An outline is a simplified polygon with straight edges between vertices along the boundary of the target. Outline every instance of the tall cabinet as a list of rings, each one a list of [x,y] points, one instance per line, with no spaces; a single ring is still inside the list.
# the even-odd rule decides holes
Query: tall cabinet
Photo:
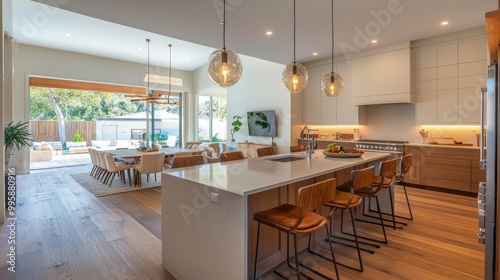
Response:
[[[485,35],[464,34],[464,38],[457,38],[440,42],[433,42],[429,40],[415,43],[414,53],[415,57],[415,74],[417,99],[416,108],[416,122],[422,124],[478,124],[480,120],[480,89],[486,85],[486,70],[487,62],[486,39]]]

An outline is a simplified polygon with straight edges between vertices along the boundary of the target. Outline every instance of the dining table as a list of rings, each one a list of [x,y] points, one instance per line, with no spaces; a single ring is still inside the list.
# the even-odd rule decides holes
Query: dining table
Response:
[[[136,164],[141,157],[145,153],[157,153],[161,152],[165,153],[166,158],[174,156],[178,152],[189,152],[198,151],[195,149],[189,149],[178,147],[165,147],[160,149],[157,151],[142,151],[135,149],[123,149],[105,150],[103,151],[112,154],[115,158],[127,161],[133,160]]]

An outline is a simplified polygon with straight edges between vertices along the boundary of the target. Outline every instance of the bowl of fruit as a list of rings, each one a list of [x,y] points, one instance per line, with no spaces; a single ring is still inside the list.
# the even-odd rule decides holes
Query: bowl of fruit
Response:
[[[323,150],[323,154],[328,157],[346,158],[350,158],[361,157],[364,153],[363,151],[354,149],[344,149],[342,146],[335,143],[332,143],[327,146],[327,149]]]

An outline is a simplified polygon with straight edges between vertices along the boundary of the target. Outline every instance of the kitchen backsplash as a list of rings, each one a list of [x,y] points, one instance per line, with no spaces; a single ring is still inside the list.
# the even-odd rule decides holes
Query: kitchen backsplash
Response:
[[[420,143],[420,134],[417,132],[422,129],[428,132],[427,142],[453,143],[453,139],[442,139],[445,138],[451,138],[464,143],[469,143],[477,146],[477,139],[476,134],[479,134],[480,125],[453,125],[448,126],[442,125],[419,125],[415,123],[415,106],[412,104],[390,104],[386,105],[366,106],[366,125],[338,126],[309,126],[307,127],[319,129],[319,138],[334,140],[337,132],[348,134],[353,134],[355,129],[359,129],[360,139],[376,139],[399,140],[408,141],[414,143]]]

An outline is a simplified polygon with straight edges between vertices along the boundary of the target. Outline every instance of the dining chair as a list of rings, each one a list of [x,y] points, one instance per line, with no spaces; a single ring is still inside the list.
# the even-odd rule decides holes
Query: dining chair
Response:
[[[200,145],[203,143],[200,141],[186,141],[184,147],[186,149],[195,149]]]
[[[99,168],[97,164],[96,155],[95,151],[97,150],[94,148],[89,148],[89,153],[91,161],[91,162],[93,165],[92,169],[91,170],[89,175],[92,177],[94,177],[94,175],[97,171]]]
[[[105,157],[107,169],[110,174],[112,174],[112,177],[110,178],[109,187],[111,187],[111,185],[116,174],[119,173],[120,178],[123,183],[126,183],[125,176],[125,172],[123,171],[127,170],[129,182],[130,187],[131,185],[131,181],[130,170],[133,166],[133,164],[129,163],[125,163],[117,164],[113,155],[112,155],[106,152]],[[106,184],[107,182],[108,181],[103,182]]]
[[[142,187],[142,181],[141,174],[148,174],[147,179],[149,182],[149,174],[154,173],[155,175],[155,181],[157,180],[156,173],[162,172],[164,167],[165,153],[163,152],[146,152],[141,155],[140,163],[133,165],[134,171],[134,176],[135,186]]]
[[[237,151],[233,152],[227,152],[220,154],[220,161],[222,162],[226,162],[236,160],[240,160],[245,159],[242,151]]]
[[[100,181],[104,181],[104,180],[108,175],[109,173],[107,169],[105,157],[105,152],[103,151],[98,151],[97,155],[98,159],[99,167],[100,167],[100,171],[97,175],[97,179]]]
[[[270,146],[268,147],[259,148],[255,151],[257,152],[257,156],[260,157],[272,155],[275,155],[276,153],[274,147]]]
[[[261,223],[274,228],[287,234],[287,265],[296,270],[297,279],[300,279],[300,266],[305,266],[305,264],[299,262],[299,254],[297,244],[297,234],[309,234],[308,251],[311,251],[310,245],[311,243],[311,234],[319,230],[324,227],[328,236],[330,235],[327,223],[329,219],[333,216],[334,208],[331,208],[327,217],[324,217],[313,211],[321,208],[323,204],[333,199],[336,193],[336,179],[333,178],[300,188],[297,195],[296,204],[283,204],[270,209],[254,213],[254,220],[258,222],[257,235],[253,275],[255,280],[257,275],[257,265]],[[295,268],[290,264],[289,239],[289,234],[293,235],[294,250],[295,256]],[[338,271],[332,244],[328,237],[329,248],[337,279],[339,279]],[[323,274],[308,267],[307,269],[328,280]]]
[[[179,157],[175,158],[174,156],[173,162],[171,166],[172,169],[177,168],[193,166],[205,164],[205,161],[202,155],[192,155],[194,156],[183,157]]]

